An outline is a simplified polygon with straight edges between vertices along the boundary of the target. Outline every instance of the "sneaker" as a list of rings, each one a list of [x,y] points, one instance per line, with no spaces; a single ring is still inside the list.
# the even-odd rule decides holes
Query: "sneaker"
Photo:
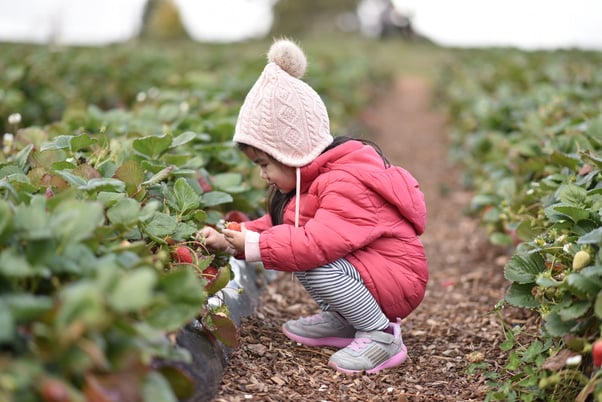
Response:
[[[332,346],[342,348],[353,342],[356,331],[354,327],[345,320],[337,313],[325,311],[308,317],[300,318],[296,320],[290,320],[283,324],[282,329],[285,335],[292,340],[298,343],[310,346]]]
[[[385,369],[395,367],[400,365],[407,359],[407,349],[402,340],[401,331],[401,321],[399,318],[396,323],[389,323],[389,329],[393,334],[383,331],[373,331],[367,332],[361,331],[357,331],[354,341],[346,347],[331,355],[328,365],[338,371],[344,373],[349,374],[366,372],[368,374],[377,373]]]

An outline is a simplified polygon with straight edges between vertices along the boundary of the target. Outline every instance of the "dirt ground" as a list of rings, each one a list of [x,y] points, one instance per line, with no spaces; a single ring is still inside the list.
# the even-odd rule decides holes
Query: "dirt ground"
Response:
[[[464,214],[472,195],[458,185],[456,168],[449,162],[444,118],[431,108],[431,89],[424,79],[413,77],[400,77],[396,84],[362,115],[369,129],[366,136],[377,141],[392,162],[408,169],[420,182],[427,200],[428,220],[426,233],[422,236],[427,252],[431,276],[424,301],[418,309],[403,321],[403,337],[408,349],[408,359],[402,366],[373,375],[351,376],[340,374],[327,367],[328,357],[337,350],[329,348],[312,348],[296,344],[283,335],[280,328],[285,320],[317,312],[317,307],[291,274],[281,274],[263,291],[256,315],[243,320],[240,328],[242,344],[232,355],[215,400],[224,401],[482,401],[487,393],[486,380],[481,372],[469,373],[470,362],[486,362],[491,372],[504,365],[505,359],[498,345],[504,340],[500,318],[491,310],[502,299],[508,284],[501,273],[510,252],[489,246],[482,230],[474,219]]]

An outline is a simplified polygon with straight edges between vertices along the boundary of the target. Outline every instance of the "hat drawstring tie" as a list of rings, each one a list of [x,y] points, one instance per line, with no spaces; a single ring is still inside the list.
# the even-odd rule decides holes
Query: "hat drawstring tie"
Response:
[[[295,212],[295,227],[298,228],[299,226],[300,203],[300,168],[296,166],[296,191]]]

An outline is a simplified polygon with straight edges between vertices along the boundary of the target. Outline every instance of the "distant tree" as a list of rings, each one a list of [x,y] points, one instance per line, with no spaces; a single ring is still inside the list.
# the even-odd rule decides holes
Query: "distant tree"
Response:
[[[164,40],[181,39],[190,38],[182,23],[178,6],[171,0],[148,0],[145,6],[141,31],[139,36],[144,39],[157,39]]]
[[[289,36],[298,37],[311,32],[327,32],[337,30],[337,19],[340,15],[351,12],[355,13],[359,1],[355,0],[279,0],[274,7],[274,21],[271,32],[272,36]]]

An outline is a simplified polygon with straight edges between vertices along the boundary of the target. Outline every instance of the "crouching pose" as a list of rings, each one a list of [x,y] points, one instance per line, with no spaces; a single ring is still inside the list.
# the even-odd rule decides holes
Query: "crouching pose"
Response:
[[[401,321],[419,305],[424,296],[428,275],[427,261],[419,236],[425,230],[426,212],[424,197],[416,180],[403,168],[390,165],[376,144],[331,134],[326,106],[316,92],[301,79],[306,69],[306,57],[302,50],[290,40],[278,40],[269,48],[267,65],[246,97],[239,114],[233,139],[243,153],[260,167],[261,176],[268,184],[267,215],[244,224],[240,232],[229,230],[218,231],[207,226],[198,233],[210,248],[226,250],[249,262],[262,262],[266,269],[294,272],[301,283],[320,307],[321,313],[283,323],[284,335],[296,342],[312,346],[328,346],[341,348],[329,358],[329,366],[343,373],[373,373],[402,364],[407,358],[407,349],[402,340]]]

